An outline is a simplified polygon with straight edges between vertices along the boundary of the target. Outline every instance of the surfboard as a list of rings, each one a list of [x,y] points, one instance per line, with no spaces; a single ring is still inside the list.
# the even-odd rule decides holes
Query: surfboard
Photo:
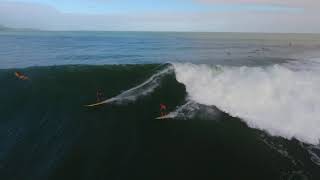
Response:
[[[91,107],[98,106],[103,104],[107,104],[107,102],[106,101],[108,100],[103,100],[103,101],[97,103],[86,105],[83,106],[87,107]]]
[[[156,117],[155,119],[158,120],[171,119],[172,117],[167,115],[165,116]]]

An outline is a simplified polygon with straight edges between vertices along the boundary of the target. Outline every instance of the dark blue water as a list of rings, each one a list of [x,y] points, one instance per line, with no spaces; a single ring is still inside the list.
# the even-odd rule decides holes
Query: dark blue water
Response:
[[[0,68],[7,68],[37,66],[59,65],[68,64],[140,64],[153,63],[176,62],[210,63],[221,64],[235,64],[239,65],[248,64],[257,64],[278,62],[282,59],[290,59],[292,52],[304,51],[306,45],[312,42],[313,35],[296,36],[290,35],[247,34],[209,33],[167,33],[145,32],[0,32]],[[294,41],[294,46],[289,45]]]

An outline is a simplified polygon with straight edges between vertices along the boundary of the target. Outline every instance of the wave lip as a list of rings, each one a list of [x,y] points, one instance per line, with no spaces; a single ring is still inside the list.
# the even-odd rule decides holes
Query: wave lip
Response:
[[[213,105],[232,116],[242,118],[250,127],[264,130],[274,136],[281,136],[288,139],[296,138],[301,141],[312,144],[318,144],[320,137],[320,99],[319,95],[320,89],[320,71],[304,70],[304,69],[297,71],[288,68],[284,65],[274,65],[266,67],[233,67],[201,65],[173,63],[177,81],[184,84],[189,97],[192,101],[209,106]]]
[[[173,72],[172,66],[169,66],[159,71],[142,83],[130,89],[123,92],[116,96],[101,102],[101,104],[113,103],[117,103],[119,104],[131,102],[135,101],[137,99],[142,96],[145,96],[153,92],[155,88],[157,88],[159,85],[161,81],[162,77]]]

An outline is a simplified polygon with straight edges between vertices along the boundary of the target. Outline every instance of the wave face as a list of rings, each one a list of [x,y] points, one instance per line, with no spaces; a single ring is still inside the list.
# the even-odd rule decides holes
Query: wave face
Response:
[[[294,69],[291,63],[290,66],[282,65],[275,65],[264,67],[232,67],[185,64],[174,64],[175,71],[178,81],[184,84],[190,99],[201,104],[208,105],[213,105],[232,116],[241,118],[251,127],[264,130],[274,136],[281,136],[289,139],[294,138],[307,143],[318,144],[320,137],[320,98],[319,94],[320,90],[320,73],[317,69],[312,71],[304,66],[301,68],[295,64]]]
[[[148,169],[149,160],[141,155],[140,152],[150,152],[144,142],[157,147],[154,152],[158,157],[162,157],[162,149],[163,143],[158,143],[159,136],[151,131],[163,131],[154,127],[161,122],[153,119],[159,116],[159,103],[166,103],[168,107],[172,107],[183,102],[185,94],[184,86],[176,81],[171,66],[155,64],[149,65],[117,65],[95,66],[73,65],[63,66],[35,67],[23,69],[12,69],[0,70],[0,102],[0,179],[84,179],[127,179],[135,175],[134,167]],[[112,103],[92,108],[85,107],[84,105],[96,102],[96,93],[98,89],[102,91],[105,99],[115,99]],[[31,81],[20,81],[14,75],[14,71],[20,71],[29,76]],[[165,166],[166,161],[162,162],[155,160],[151,170]],[[127,168],[122,162],[128,162]],[[123,171],[128,173],[117,174]],[[162,134],[163,138],[169,137]]]
[[[296,117],[290,117],[286,126],[290,131],[285,131],[277,126],[284,126],[283,117],[292,110],[297,111],[293,116],[309,109],[298,109],[304,103],[316,103],[316,96],[311,93],[317,80],[306,65],[297,70],[297,64],[291,64],[287,67],[278,65],[261,68],[255,67],[223,67],[187,64],[150,64],[146,65],[112,65],[96,66],[72,65],[0,70],[0,101],[0,179],[30,179],[34,180],[79,179],[196,179],[230,179],[262,180],[277,179],[285,180],[298,179],[318,180],[320,176],[319,165],[319,147],[293,140],[270,136],[264,132],[248,127],[243,120],[253,127],[266,130],[274,135],[299,138],[305,142],[312,142],[317,133],[309,129],[310,125],[306,123],[301,127],[291,125],[302,121]],[[107,103],[93,108],[83,106],[96,101],[96,93],[99,88],[103,93]],[[165,103],[168,108],[167,120],[155,120],[160,114],[159,103]],[[20,81],[13,74],[17,69],[30,77],[31,81]],[[304,122],[314,122],[313,129],[318,125],[312,116],[316,113],[309,110],[310,116],[306,116]],[[282,112],[278,111],[270,103],[280,103],[279,108],[288,107]],[[302,104],[289,104],[291,95]],[[266,120],[272,116],[272,122],[278,122],[272,127]],[[306,83],[297,87],[292,81]],[[303,96],[300,91],[310,96]],[[305,132],[298,128],[304,129],[309,131]],[[288,133],[295,131],[294,135]],[[263,106],[261,100],[265,101]],[[268,108],[268,112],[263,111]]]

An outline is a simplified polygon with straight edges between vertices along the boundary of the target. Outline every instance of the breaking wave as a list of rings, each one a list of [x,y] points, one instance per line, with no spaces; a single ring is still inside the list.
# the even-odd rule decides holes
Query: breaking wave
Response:
[[[312,144],[318,144],[320,136],[320,98],[319,94],[320,90],[320,71],[315,66],[319,64],[313,60],[312,64],[305,63],[302,65],[298,63],[275,65],[264,67],[248,67],[244,66],[240,67],[213,66],[207,65],[198,65],[187,63],[183,64],[177,63],[173,64],[177,81],[184,84],[190,100],[203,105],[214,106],[227,113],[232,116],[242,118],[250,127],[264,130],[274,136],[281,136],[290,139],[295,138],[301,141]]]
[[[16,179],[27,177],[37,179],[40,166],[45,180],[48,173],[57,174],[67,171],[74,175],[78,175],[83,164],[88,164],[88,153],[97,157],[115,157],[114,152],[119,152],[115,158],[108,159],[102,166],[110,165],[111,171],[122,171],[123,166],[114,166],[122,156],[130,158],[133,153],[144,154],[150,152],[158,153],[164,161],[157,169],[165,167],[168,161],[180,156],[182,151],[191,149],[189,153],[193,154],[195,150],[206,151],[202,158],[210,163],[213,148],[217,152],[214,157],[223,157],[215,163],[219,168],[222,161],[236,163],[231,169],[228,162],[223,168],[228,175],[231,170],[251,176],[253,172],[258,172],[254,179],[259,179],[261,173],[266,172],[259,167],[255,169],[256,165],[265,163],[269,174],[273,173],[273,168],[278,171],[268,178],[282,177],[280,179],[308,179],[312,176],[318,177],[319,159],[319,146],[315,145],[319,136],[317,116],[319,111],[319,99],[317,95],[319,81],[316,61],[309,64],[300,64],[296,62],[265,67],[234,67],[186,64],[144,65],[121,65],[87,66],[79,65],[36,67],[18,70],[28,75],[32,81],[20,81],[13,76],[15,69],[0,70],[0,78],[4,85],[0,90],[1,99],[0,110],[0,129],[2,133],[2,148],[0,152],[0,160],[2,164],[2,179],[12,179],[12,172],[17,172]],[[97,89],[101,89],[109,105],[92,108],[82,106],[94,101]],[[159,103],[166,103],[169,112],[166,118],[173,118],[173,121],[164,120],[159,121]],[[239,117],[251,127],[264,130],[275,136],[298,139],[306,143],[291,141],[271,136],[266,133],[249,128],[237,118],[233,118],[228,115]],[[143,160],[142,168],[155,167],[158,162],[148,158]],[[130,169],[142,160],[137,157],[137,161],[125,160],[130,163]],[[186,164],[185,168],[196,168],[202,160],[196,163]],[[100,163],[100,158],[93,158],[93,163]],[[241,167],[239,167],[248,161],[253,165]],[[179,150],[175,149],[179,143],[183,144]],[[72,158],[80,154],[79,160]],[[64,170],[56,173],[60,167]],[[70,163],[73,167],[65,166]],[[129,148],[131,152],[123,150]]]

